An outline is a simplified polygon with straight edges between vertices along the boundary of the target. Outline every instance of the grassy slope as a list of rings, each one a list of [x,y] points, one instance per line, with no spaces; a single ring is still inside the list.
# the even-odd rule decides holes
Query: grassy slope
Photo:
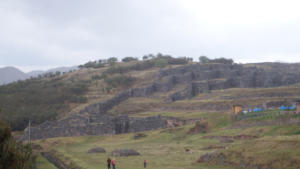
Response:
[[[55,166],[42,156],[40,155],[38,155],[36,161],[36,167],[39,169],[57,169]]]
[[[237,162],[243,161],[247,163],[257,164],[261,164],[266,167],[270,165],[274,168],[281,168],[298,169],[300,164],[300,153],[299,149],[300,145],[300,135],[295,136],[270,136],[264,137],[259,139],[246,141],[235,144],[223,153],[233,162]]]
[[[206,134],[196,134],[190,135],[186,132],[193,126],[191,125],[170,129],[166,129],[146,132],[147,137],[136,140],[133,138],[133,134],[126,134],[110,136],[93,136],[81,137],[59,138],[36,141],[47,150],[54,149],[64,155],[65,159],[70,159],[78,165],[84,168],[93,169],[100,168],[106,168],[105,164],[106,158],[110,156],[111,151],[118,148],[133,148],[142,154],[142,156],[132,157],[116,157],[118,164],[118,168],[123,169],[129,168],[134,169],[142,168],[142,163],[145,158],[149,163],[149,168],[158,169],[156,168],[175,169],[194,169],[199,168],[203,169],[207,168],[214,169],[223,169],[235,168],[231,166],[218,166],[210,164],[196,163],[198,158],[206,153],[213,152],[218,149],[213,149],[209,150],[205,149],[209,146],[224,146],[228,147],[222,151],[229,157],[231,161],[237,163],[241,160],[251,160],[252,163],[259,163],[266,164],[278,160],[281,162],[276,163],[277,168],[292,168],[290,163],[300,164],[297,158],[300,157],[299,141],[300,137],[300,126],[269,126],[242,128],[237,128],[233,129],[229,128],[231,121],[228,115],[217,113],[196,113],[192,116],[209,122],[210,132]],[[239,134],[254,135],[260,137],[252,140],[237,140],[232,143],[221,143],[219,139],[211,139],[204,136],[234,136]],[[97,146],[105,148],[107,153],[102,154],[87,154],[86,152],[90,149]],[[186,113],[175,112],[175,117],[183,117]],[[185,152],[185,147],[193,150],[189,153]]]

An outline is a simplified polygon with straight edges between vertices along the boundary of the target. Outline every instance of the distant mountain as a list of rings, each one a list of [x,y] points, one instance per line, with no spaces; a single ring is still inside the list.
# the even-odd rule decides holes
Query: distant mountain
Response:
[[[35,71],[31,71],[26,74],[29,75],[31,77],[35,77],[39,75],[44,73],[46,71],[38,70],[33,70]]]
[[[32,71],[27,73],[30,77],[35,77],[39,75],[51,72],[54,73],[58,71],[62,73],[65,72],[69,72],[69,71],[78,69],[78,66],[73,66],[71,67],[59,67],[51,69],[45,71],[39,70]]]
[[[30,77],[29,75],[16,68],[12,67],[3,67],[5,68],[0,68],[0,85],[7,84],[15,81],[22,80],[26,79]]]
[[[51,69],[44,71],[40,70],[36,70],[26,73],[25,73],[18,69],[14,67],[8,67],[0,68],[0,85],[6,84],[20,80],[24,80],[29,78],[32,77],[36,77],[39,75],[40,75],[51,72],[54,73],[58,71],[62,73],[65,72],[69,72],[69,71],[78,69],[78,66],[74,66],[70,67],[60,67]]]

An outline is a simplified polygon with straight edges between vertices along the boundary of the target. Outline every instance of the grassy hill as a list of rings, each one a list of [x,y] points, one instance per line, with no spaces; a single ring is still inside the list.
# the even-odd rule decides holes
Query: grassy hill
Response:
[[[72,72],[61,74],[47,74],[43,77],[39,77],[17,82],[2,86],[0,86],[0,106],[2,110],[2,117],[11,123],[11,125],[14,130],[22,130],[27,126],[29,119],[36,125],[48,120],[59,119],[77,112],[86,106],[97,102],[104,101],[112,97],[117,93],[130,87],[146,85],[154,80],[154,77],[161,68],[155,66],[156,60],[151,60],[151,61],[123,63],[117,63],[113,66],[105,65],[104,67],[96,68],[85,68]],[[151,64],[148,67],[148,62]]]
[[[299,64],[264,63],[260,64],[246,64],[242,65],[218,63],[195,63],[186,58],[173,59],[168,56],[159,56],[144,61],[116,62],[90,62],[82,65],[80,69],[72,72],[61,74],[51,74],[6,85],[0,87],[0,104],[1,112],[0,116],[10,122],[14,130],[22,130],[26,128],[29,120],[33,121],[33,126],[38,126],[46,121],[54,121],[62,123],[49,123],[45,126],[55,129],[59,127],[50,124],[59,124],[67,127],[71,124],[70,131],[79,127],[93,127],[93,123],[86,125],[86,118],[92,114],[99,114],[99,107],[112,102],[102,113],[111,117],[118,117],[126,114],[131,118],[141,118],[155,116],[166,117],[173,127],[165,129],[143,132],[148,136],[138,139],[134,139],[134,133],[114,135],[108,133],[104,136],[83,136],[43,139],[35,141],[33,145],[39,145],[43,148],[34,148],[37,155],[37,168],[57,168],[44,157],[52,157],[58,162],[72,168],[105,168],[105,162],[111,151],[120,148],[133,148],[143,155],[135,157],[116,157],[118,162],[118,168],[142,168],[142,163],[145,158],[149,163],[148,168],[186,169],[207,168],[217,169],[246,168],[276,168],[295,169],[300,165],[299,158],[299,115],[289,112],[282,112],[277,109],[281,105],[292,105],[300,96],[300,82],[298,77],[300,70]],[[267,105],[270,109],[264,112],[250,113],[233,117],[230,113],[232,104],[240,104],[246,109]],[[194,127],[196,121],[200,121],[201,125],[207,124],[208,130],[203,133],[194,133],[189,130]],[[106,149],[108,153],[100,154],[87,154],[88,149],[100,146]],[[119,101],[114,100],[118,95],[125,91],[129,92],[129,96]]]
[[[35,126],[49,120],[58,120],[77,113],[89,105],[106,101],[122,91],[132,88],[142,88],[154,83],[168,84],[172,78],[180,75],[180,68],[189,68],[192,64],[196,69],[200,66],[186,58],[173,58],[169,56],[158,56],[148,60],[140,61],[105,63],[101,62],[89,62],[82,66],[81,69],[72,72],[61,74],[47,74],[43,77],[39,77],[13,83],[8,85],[0,86],[0,107],[2,110],[0,116],[8,121],[14,130],[23,130],[27,125],[30,119]],[[299,85],[288,81],[286,85],[281,85],[281,87],[257,88],[240,88],[236,87],[225,89],[216,87],[204,92],[192,93],[188,90],[200,90],[196,88],[189,89],[191,85],[206,83],[206,81],[196,81],[187,82],[181,80],[172,85],[167,91],[160,92],[156,92],[148,96],[140,98],[131,98],[127,100],[119,105],[115,105],[113,109],[107,112],[113,114],[133,114],[155,112],[163,112],[171,110],[208,111],[227,111],[231,109],[231,105],[236,103],[243,104],[248,107],[260,105],[268,101],[271,106],[275,107],[281,104],[291,104],[294,100],[300,96]],[[247,68],[251,67],[271,72],[281,71],[279,75],[283,77],[292,73],[297,74],[300,70],[298,64],[263,63],[261,64],[246,64],[241,66]],[[219,70],[214,71],[212,68],[217,63],[207,63],[203,66],[209,68],[207,69],[213,73],[220,74]],[[179,72],[176,74],[160,78],[160,73],[165,70],[166,73]],[[179,96],[180,100],[172,100],[173,96]],[[223,79],[217,79],[222,83]],[[219,82],[214,82],[217,86]]]
[[[244,165],[249,168],[253,168],[254,165],[264,168],[295,169],[300,166],[300,153],[299,149],[300,133],[300,126],[287,124],[262,126],[240,127],[232,127],[241,120],[233,121],[228,114],[220,113],[214,113],[194,112],[192,117],[208,122],[210,130],[206,133],[201,133],[189,134],[189,130],[195,125],[192,124],[174,128],[145,132],[146,137],[134,139],[134,133],[117,135],[56,138],[37,141],[35,143],[41,145],[44,151],[52,152],[54,156],[64,161],[64,163],[82,168],[94,169],[99,168],[106,168],[106,161],[107,157],[117,158],[117,167],[121,169],[131,168],[136,169],[142,168],[144,158],[148,161],[148,168],[187,169],[209,169],[237,169]],[[137,150],[142,156],[116,157],[112,157],[110,152],[116,149],[128,149],[128,148]],[[226,163],[221,163],[219,158],[213,158],[208,162],[198,162],[201,156],[208,154],[223,154],[226,158]],[[107,153],[87,154],[88,150],[96,147],[101,147],[105,149]],[[173,117],[186,117],[186,112],[176,112]],[[261,112],[267,116],[275,111]],[[275,116],[272,116],[271,120],[276,120]],[[262,122],[268,120],[261,117]],[[242,123],[252,123],[246,120]],[[299,115],[293,118],[299,119]],[[43,164],[39,167],[43,168]],[[186,149],[190,150],[188,153]],[[287,112],[288,114],[293,112]]]

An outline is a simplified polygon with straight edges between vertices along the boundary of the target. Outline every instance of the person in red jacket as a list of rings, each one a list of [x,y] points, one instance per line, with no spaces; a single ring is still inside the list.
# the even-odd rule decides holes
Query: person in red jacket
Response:
[[[145,160],[144,160],[144,167],[145,169],[147,165],[147,161]]]
[[[116,160],[114,158],[112,161],[112,165],[113,169],[115,169],[116,164]]]

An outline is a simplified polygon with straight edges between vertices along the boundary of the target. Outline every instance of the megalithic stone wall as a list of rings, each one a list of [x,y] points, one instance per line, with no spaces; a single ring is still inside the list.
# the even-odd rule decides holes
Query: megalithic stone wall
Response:
[[[85,122],[87,120],[78,116],[77,117],[69,118],[70,121],[48,122],[41,125],[37,127],[31,127],[31,136],[32,140],[49,138],[58,137],[81,136],[90,135],[108,135],[125,133],[136,132],[165,128],[167,127],[167,120],[159,116],[143,118],[134,118],[126,116],[120,116],[116,117],[112,116],[107,116],[97,120],[95,122],[89,123]],[[28,140],[28,135],[29,134],[25,134],[21,141]],[[82,124],[76,125],[79,121],[83,122]],[[72,120],[73,124],[69,124]],[[24,132],[28,133],[28,131]]]

